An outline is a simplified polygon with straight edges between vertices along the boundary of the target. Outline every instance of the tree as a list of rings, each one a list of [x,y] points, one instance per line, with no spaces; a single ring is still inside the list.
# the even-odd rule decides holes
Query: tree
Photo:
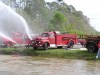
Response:
[[[75,12],[77,10],[73,7],[75,6],[69,5],[70,12]]]
[[[53,17],[50,23],[52,23],[49,25],[53,25],[50,27],[52,27],[56,30],[58,31],[62,31],[62,28],[65,22],[67,22],[67,18],[61,13],[60,12],[56,12]]]
[[[63,0],[56,0],[59,2],[63,2]]]
[[[43,31],[42,32],[48,29],[50,30],[54,30],[67,31],[74,32],[76,31],[80,33],[81,32],[92,32],[92,33],[96,31],[96,30],[93,29],[93,27],[91,27],[89,23],[89,19],[85,16],[84,16],[82,11],[78,11],[74,8],[75,7],[71,5],[67,5],[67,4],[63,2],[65,0],[56,0],[55,2],[51,2],[49,3],[48,1],[48,3],[43,0],[0,0],[1,1],[13,8],[15,9],[15,11],[24,17],[29,25],[29,26],[33,31],[34,32],[39,32]],[[67,20],[66,18],[67,16]]]

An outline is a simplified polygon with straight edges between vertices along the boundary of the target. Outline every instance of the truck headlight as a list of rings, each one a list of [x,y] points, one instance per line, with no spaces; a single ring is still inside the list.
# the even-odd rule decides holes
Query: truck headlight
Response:
[[[32,41],[32,45],[33,44],[36,42]]]
[[[41,43],[40,41],[39,44]]]

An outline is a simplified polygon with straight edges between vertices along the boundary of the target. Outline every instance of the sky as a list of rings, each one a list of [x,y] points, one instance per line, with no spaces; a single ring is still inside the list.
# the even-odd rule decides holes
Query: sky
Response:
[[[73,5],[74,6],[76,10],[82,11],[84,15],[86,15],[89,19],[90,17],[90,25],[98,31],[100,32],[100,0],[62,0],[69,5]],[[44,0],[47,2],[55,1],[57,0]]]

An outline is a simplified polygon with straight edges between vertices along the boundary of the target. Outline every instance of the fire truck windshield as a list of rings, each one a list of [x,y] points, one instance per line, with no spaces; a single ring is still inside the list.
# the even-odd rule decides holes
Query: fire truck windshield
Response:
[[[40,36],[43,37],[49,37],[49,34],[48,33],[44,33]]]

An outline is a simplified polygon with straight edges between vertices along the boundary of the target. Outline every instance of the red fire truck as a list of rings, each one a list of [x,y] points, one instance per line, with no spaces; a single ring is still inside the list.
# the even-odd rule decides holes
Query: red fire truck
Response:
[[[0,38],[0,46],[3,47],[10,47],[14,45],[15,44],[24,44],[25,45],[29,43],[30,41],[30,40],[27,34],[23,34],[18,32],[12,32],[9,38],[5,37],[1,35]]]
[[[88,52],[94,53],[92,52],[97,52],[100,47],[100,36],[99,35],[95,35],[91,34],[93,35],[78,35],[80,39],[85,40],[84,45],[86,49],[87,47]]]
[[[63,48],[61,47],[65,46],[71,42],[73,43],[73,45],[77,43],[78,43],[78,38],[76,34],[71,34],[63,33],[61,34],[60,32],[56,31],[52,31],[48,32],[45,32],[40,35],[42,36],[37,37],[32,40],[32,45],[34,49],[37,49],[38,47],[42,47],[46,50],[49,48],[47,47],[52,47]]]
[[[80,35],[80,38],[84,40],[85,38],[85,43],[84,44],[88,51],[89,52],[94,53],[92,52],[97,52],[100,47],[100,36],[96,35]]]

